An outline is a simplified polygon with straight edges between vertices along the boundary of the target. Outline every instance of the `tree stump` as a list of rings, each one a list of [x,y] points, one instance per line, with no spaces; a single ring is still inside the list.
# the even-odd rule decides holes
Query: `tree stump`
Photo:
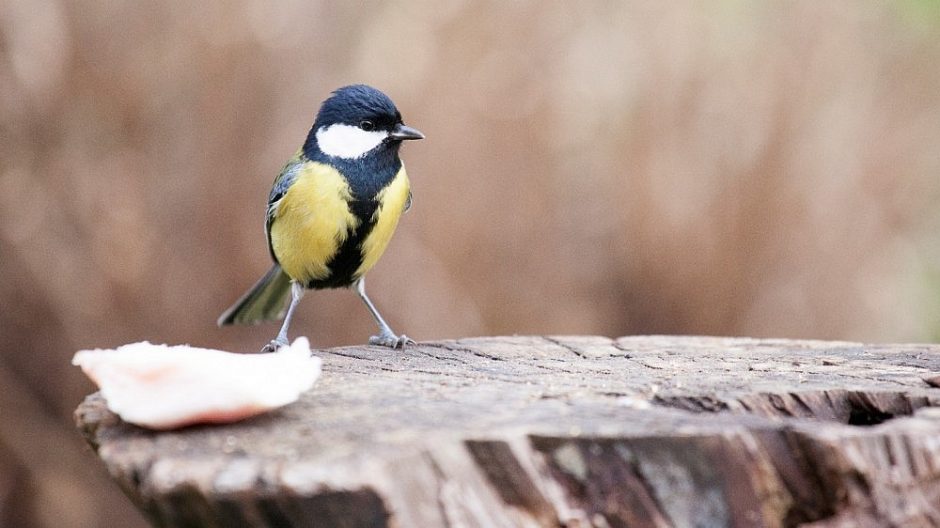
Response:
[[[479,527],[623,527],[804,526],[809,527],[940,526],[940,408],[940,352],[939,346],[695,337],[623,337],[564,336],[479,338],[423,343],[400,352],[365,346],[322,350],[324,376],[300,401],[276,412],[231,425],[193,427],[173,432],[154,433],[120,422],[96,393],[76,410],[78,427],[126,493],[156,526]]]

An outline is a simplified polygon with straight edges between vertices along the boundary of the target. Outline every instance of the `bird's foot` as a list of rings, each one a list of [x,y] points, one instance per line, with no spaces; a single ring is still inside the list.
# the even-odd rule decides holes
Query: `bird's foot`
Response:
[[[289,346],[289,342],[285,339],[274,339],[264,346],[258,353],[268,353],[277,351],[279,348]]]
[[[416,345],[415,341],[403,334],[401,336],[397,336],[391,333],[383,333],[379,335],[370,337],[369,342],[370,345],[374,345],[383,346],[395,349],[404,349],[406,345]]]

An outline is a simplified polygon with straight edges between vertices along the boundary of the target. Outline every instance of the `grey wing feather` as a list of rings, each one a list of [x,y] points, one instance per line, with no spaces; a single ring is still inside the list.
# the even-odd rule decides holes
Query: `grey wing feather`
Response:
[[[403,212],[406,212],[410,210],[412,206],[413,202],[413,196],[411,191],[409,189],[409,192],[405,203]]]
[[[280,201],[297,178],[304,163],[303,159],[295,158],[287,163],[275,180],[269,195],[266,213],[265,224],[265,232],[272,258],[277,262],[277,259],[273,252],[273,248],[271,244],[271,226]]]

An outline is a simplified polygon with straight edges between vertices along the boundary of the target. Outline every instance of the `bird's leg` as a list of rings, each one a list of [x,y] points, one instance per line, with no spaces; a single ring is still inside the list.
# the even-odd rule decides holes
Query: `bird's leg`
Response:
[[[301,283],[295,281],[291,283],[291,302],[289,306],[280,330],[276,338],[262,348],[261,353],[274,352],[279,348],[289,345],[287,334],[293,313],[300,300],[303,296],[305,291]]]
[[[397,336],[383,318],[367,295],[365,289],[364,277],[357,280],[355,284],[357,293],[366,305],[379,327],[380,332],[379,335],[370,337],[369,344],[403,349],[407,344],[416,344],[413,340],[409,338],[405,335]]]

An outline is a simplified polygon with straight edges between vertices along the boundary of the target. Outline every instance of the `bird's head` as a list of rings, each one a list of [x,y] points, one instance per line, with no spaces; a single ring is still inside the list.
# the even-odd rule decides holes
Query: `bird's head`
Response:
[[[404,125],[400,113],[390,98],[379,90],[365,85],[352,85],[337,89],[321,106],[308,141],[314,139],[320,151],[328,156],[346,159],[358,159],[379,148],[397,150],[403,140],[423,139],[424,135],[416,129]]]

